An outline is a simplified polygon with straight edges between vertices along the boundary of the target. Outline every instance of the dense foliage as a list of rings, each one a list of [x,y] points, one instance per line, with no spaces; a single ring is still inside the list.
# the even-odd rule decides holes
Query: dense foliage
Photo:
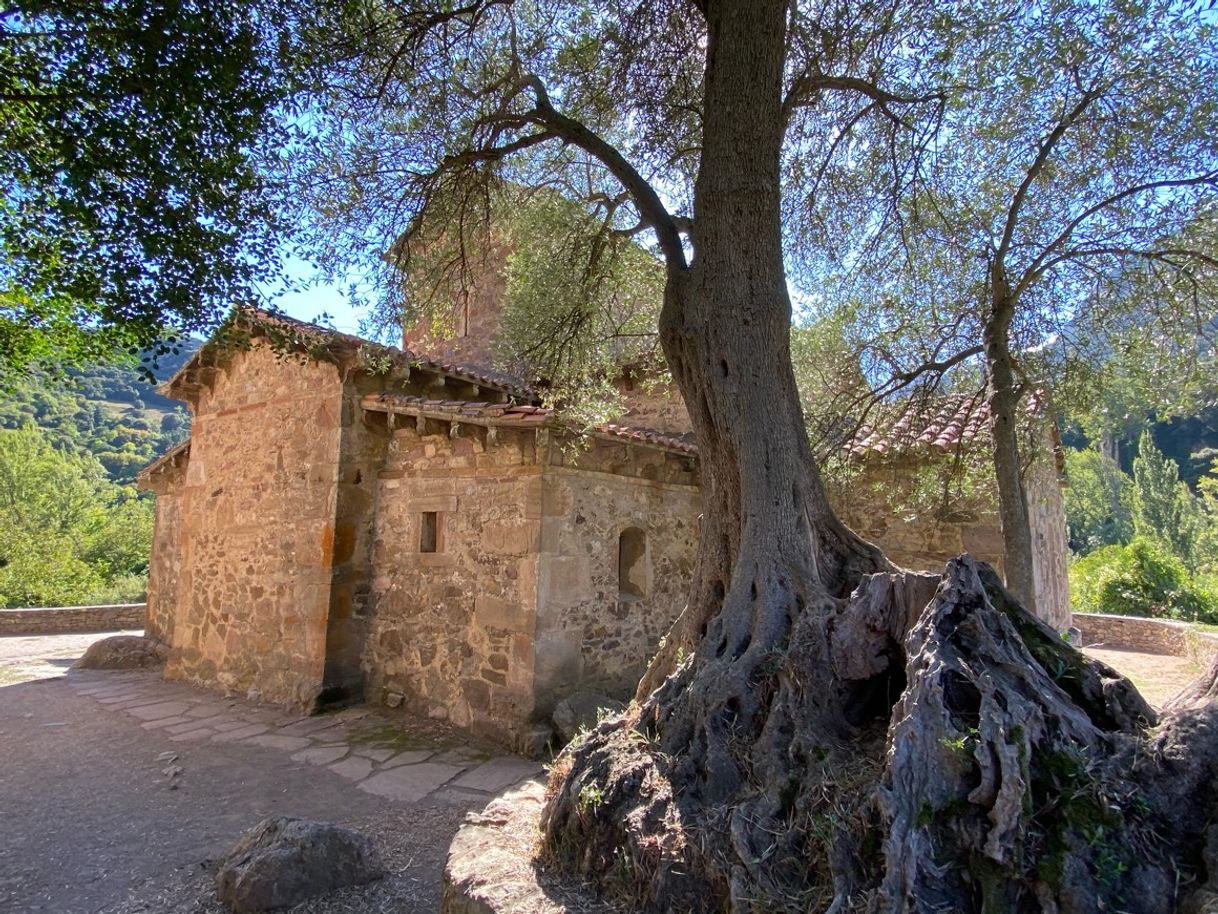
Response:
[[[282,147],[284,106],[290,102],[300,29],[284,28],[294,5],[236,0],[88,0],[71,4],[21,0],[0,11],[0,231],[0,377],[11,377],[26,365],[78,364],[142,349],[172,349],[174,341],[211,324],[232,303],[258,294],[258,284],[274,267],[283,228],[259,165],[260,156]]]
[[[1114,460],[1093,450],[1067,452],[1066,514],[1072,548],[1080,555],[1072,564],[1070,574],[1072,609],[1079,612],[1100,612],[1218,622],[1218,475],[1212,473],[1201,480],[1196,493],[1180,479],[1177,464],[1156,448],[1149,432],[1142,432],[1132,474],[1125,474]]]
[[[121,485],[133,482],[137,471],[189,434],[189,415],[182,403],[162,397],[138,369],[119,365],[102,365],[87,368],[71,369],[58,379],[39,371],[32,371],[23,378],[15,380],[0,398],[0,428],[17,429],[31,423],[39,427],[58,451],[95,458],[103,466],[110,481]],[[167,356],[158,367],[158,376],[164,377],[176,370],[189,354],[184,352],[176,356]]]
[[[110,483],[101,464],[87,454],[75,454],[53,447],[49,435],[31,424],[15,430],[0,430],[0,606],[44,606],[135,601],[141,599],[146,585],[153,516],[153,499],[139,496],[132,487]]]
[[[1213,623],[1218,622],[1218,590],[1214,589],[1212,580],[1198,579],[1188,571],[1183,562],[1156,540],[1139,536],[1127,545],[1105,546],[1076,561],[1071,568],[1071,598],[1073,611],[1176,619]]]

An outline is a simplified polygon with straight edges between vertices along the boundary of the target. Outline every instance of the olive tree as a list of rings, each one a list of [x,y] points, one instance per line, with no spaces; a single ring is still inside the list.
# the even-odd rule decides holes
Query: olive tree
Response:
[[[875,219],[856,224],[851,274],[841,282],[855,297],[865,291],[888,321],[922,322],[917,335],[934,342],[938,366],[979,361],[985,366],[1008,587],[1027,605],[1033,606],[1033,551],[1018,433],[1021,409],[1029,391],[1059,388],[1064,395],[1095,394],[1107,381],[1105,368],[1131,364],[1121,350],[1134,349],[1143,363],[1175,367],[1171,379],[1158,371],[1156,400],[1167,406],[1188,379],[1194,388],[1213,358],[1206,339],[1218,314],[1218,111],[1211,88],[1218,76],[1212,20],[1200,6],[1172,3],[1086,5],[1067,2],[1036,4],[1002,21],[1010,40],[977,56],[966,43],[946,52],[944,69],[957,89],[946,108],[932,164],[905,197],[900,220],[877,236]]]
[[[1020,54],[1007,43],[1053,25],[1038,6],[1010,5],[824,4],[771,0],[361,2],[341,7],[325,32],[337,62],[311,110],[310,152],[294,163],[308,220],[332,267],[387,259],[387,295],[396,296],[412,259],[412,230],[437,204],[448,207],[453,232],[481,213],[494,182],[556,187],[600,216],[601,231],[626,233],[652,246],[665,274],[658,332],[669,368],[687,404],[699,448],[704,510],[689,603],[651,665],[632,708],[568,749],[553,774],[543,845],[548,858],[651,910],[1087,911],[1118,906],[1149,912],[1174,910],[1178,872],[1198,868],[1216,748],[1177,721],[1213,708],[1182,709],[1146,741],[1156,714],[1116,673],[1083,657],[1017,605],[991,571],[966,557],[951,562],[942,577],[900,570],[843,525],[830,509],[806,433],[791,363],[793,231],[810,196],[839,201],[814,234],[813,258],[831,259],[851,222],[899,231],[936,155],[957,138],[940,127],[960,89],[951,64],[962,54],[985,75],[988,54],[1001,51],[1013,68]],[[1038,166],[1014,210],[1058,208],[1030,188],[1053,169]],[[1034,267],[1043,272],[1081,236],[1072,231]],[[1002,416],[1012,393],[998,366],[994,410]],[[999,232],[1004,264],[1022,245],[1014,229]],[[1109,5],[1079,6],[1074,15],[1104,19]],[[1039,124],[1039,110],[1011,110],[1010,119]],[[1195,797],[1182,813],[1177,794],[1187,788]],[[997,325],[984,342],[1005,342]]]

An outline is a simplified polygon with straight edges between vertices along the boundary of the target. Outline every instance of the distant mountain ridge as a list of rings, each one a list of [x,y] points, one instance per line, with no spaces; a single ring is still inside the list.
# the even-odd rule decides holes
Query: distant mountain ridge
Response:
[[[183,404],[160,395],[155,386],[172,375],[188,360],[202,342],[190,340],[176,353],[162,355],[154,370],[155,380],[150,382],[138,367],[103,365],[69,371],[64,378],[53,378],[39,371],[0,396],[0,428],[16,428],[30,421],[49,432],[56,447],[97,457],[111,480],[122,485],[133,483],[137,471],[189,435],[190,415]]]

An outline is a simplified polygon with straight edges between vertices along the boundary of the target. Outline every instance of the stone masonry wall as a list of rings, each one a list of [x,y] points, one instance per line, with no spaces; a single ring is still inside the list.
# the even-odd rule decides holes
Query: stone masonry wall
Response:
[[[327,618],[323,702],[338,703],[357,701],[364,697],[363,664],[371,605],[372,556],[374,548],[376,500],[379,486],[378,474],[384,465],[391,437],[382,429],[374,430],[365,422],[360,400],[365,393],[381,389],[384,378],[358,374],[345,385],[342,412],[343,433],[340,448],[340,466],[335,507],[330,602]]]
[[[901,566],[919,570],[941,572],[949,558],[966,551],[1001,571],[1003,550],[1000,524],[992,505],[983,501],[965,505],[953,505],[953,513],[949,516],[930,510],[915,514],[895,512],[889,505],[892,494],[907,492],[911,475],[917,470],[918,461],[898,459],[872,461],[843,489],[830,490],[830,501],[844,522],[866,539],[881,547],[890,560]]]
[[[684,401],[675,383],[671,381],[659,381],[649,384],[642,380],[621,378],[616,384],[626,410],[618,422],[624,425],[639,427],[677,435],[692,434],[692,427]]]
[[[1083,646],[1136,650],[1148,653],[1191,657],[1203,668],[1209,667],[1218,651],[1218,635],[1197,630],[1188,623],[1175,621],[1104,614],[1087,614],[1075,613],[1072,618],[1073,625],[1078,628]]]
[[[1001,526],[992,494],[986,493],[951,503],[949,514],[932,508],[917,513],[893,510],[892,501],[903,501],[910,490],[910,480],[926,465],[926,457],[899,455],[885,459],[872,459],[847,484],[830,488],[830,500],[843,521],[866,539],[878,545],[893,562],[904,567],[940,573],[948,559],[964,551],[1002,571],[1003,544]],[[1037,614],[1056,629],[1064,631],[1070,624],[1068,580],[1068,551],[1061,489],[1051,451],[1039,457],[1025,477],[1034,545],[1034,567]]]
[[[334,364],[279,359],[263,345],[236,355],[193,405],[191,452],[180,494],[182,560],[167,677],[258,694],[264,700],[302,706],[310,706],[321,690],[335,537],[334,522],[342,416],[342,384]]]
[[[540,526],[541,480],[535,432],[501,429],[488,437],[488,430],[464,424],[453,438],[449,424],[426,421],[421,435],[411,418],[409,427],[396,429],[378,485],[371,596],[371,619],[364,657],[369,699],[410,708],[504,742],[522,744],[533,713],[533,635],[538,539]],[[439,539],[435,553],[420,552],[420,528],[424,511],[438,514]]]
[[[180,486],[184,477],[183,467],[170,467],[156,474],[148,483],[156,495],[156,509],[149,563],[149,580],[147,592],[147,609],[144,627],[146,635],[168,645],[173,644],[173,629],[177,611],[182,556],[181,541],[181,509]]]
[[[542,495],[541,552],[538,571],[538,605],[536,647],[536,710],[539,717],[547,717],[556,703],[576,688],[600,691],[621,699],[629,698],[662,637],[685,604],[696,551],[701,500],[691,462],[661,451],[600,441],[587,451],[571,452],[558,446],[551,448]],[[619,576],[619,541],[624,530],[641,530],[645,538],[639,595],[621,592]]]
[[[1046,441],[1045,447],[1037,456],[1025,477],[1025,487],[1033,545],[1033,568],[1037,615],[1061,632],[1071,626],[1068,566],[1070,552],[1064,513],[1064,501],[1052,442]]]
[[[146,603],[90,606],[42,608],[0,609],[0,636],[36,635],[47,634],[105,632],[140,629],[144,624]]]

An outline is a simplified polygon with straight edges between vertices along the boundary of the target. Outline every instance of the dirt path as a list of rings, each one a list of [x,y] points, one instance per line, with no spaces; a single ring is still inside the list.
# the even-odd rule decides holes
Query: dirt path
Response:
[[[124,632],[25,636],[0,636],[0,686],[63,675],[71,664],[83,654],[88,645],[111,634],[140,635],[141,631],[122,631]]]
[[[170,914],[218,914],[210,865],[247,829],[269,814],[291,815],[349,824],[373,838],[391,873],[385,881],[292,909],[297,914],[387,911],[432,914],[438,909],[441,869],[448,845],[466,812],[482,808],[503,780],[517,780],[531,767],[520,760],[490,757],[433,731],[412,730],[408,718],[352,715],[302,719],[274,709],[162,681],[148,674],[76,673],[64,676],[61,666],[44,662],[57,676],[0,686],[0,910],[8,914]],[[15,646],[0,641],[0,668],[10,668]],[[23,669],[37,667],[40,652],[24,645]],[[183,771],[171,777],[164,772],[171,763]]]
[[[1111,666],[1130,679],[1147,700],[1156,707],[1162,706],[1202,672],[1199,666],[1187,657],[1147,653],[1112,647],[1084,647],[1085,653]]]

